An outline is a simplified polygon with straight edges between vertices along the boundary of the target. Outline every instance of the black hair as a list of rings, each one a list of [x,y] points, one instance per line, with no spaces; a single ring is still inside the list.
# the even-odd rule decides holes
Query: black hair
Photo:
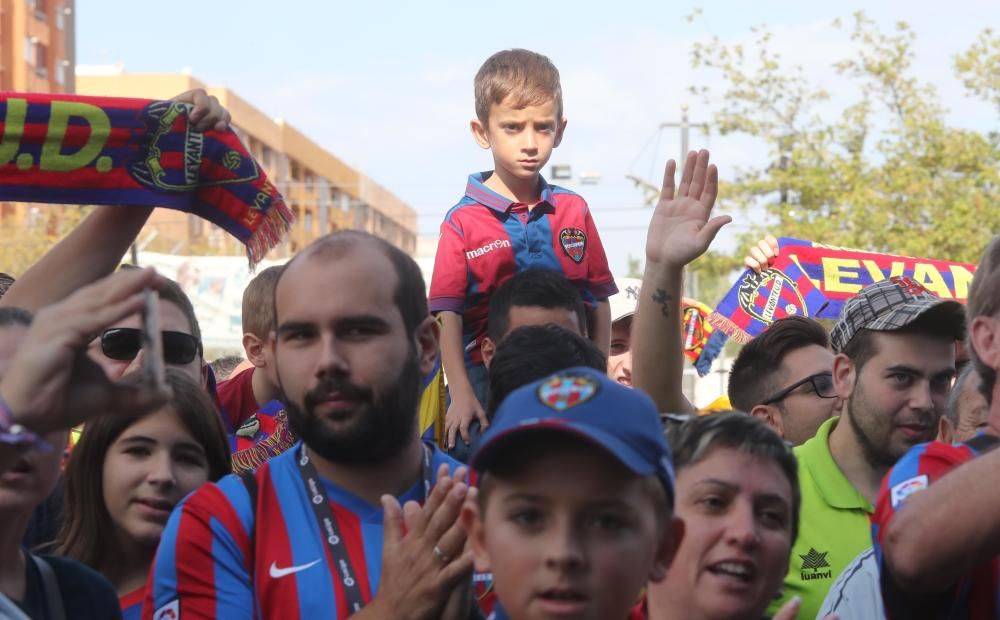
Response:
[[[575,312],[579,323],[580,333],[586,335],[587,331],[587,317],[583,301],[579,291],[564,275],[554,271],[543,269],[528,269],[513,276],[496,289],[490,298],[487,330],[489,337],[498,344],[505,336],[510,324],[510,309],[515,306],[533,306],[547,308],[562,308]]]
[[[490,383],[487,413],[490,420],[502,401],[513,391],[518,388],[562,370],[579,366],[590,367],[602,373],[607,372],[607,359],[592,341],[561,327],[551,325],[526,326],[516,329],[501,340],[490,365],[489,374]]]
[[[748,412],[782,387],[777,384],[777,376],[786,355],[793,351],[812,345],[829,348],[829,337],[825,328],[815,320],[800,316],[791,316],[776,321],[765,331],[753,339],[741,349],[732,365],[728,385],[729,398],[734,408]]]

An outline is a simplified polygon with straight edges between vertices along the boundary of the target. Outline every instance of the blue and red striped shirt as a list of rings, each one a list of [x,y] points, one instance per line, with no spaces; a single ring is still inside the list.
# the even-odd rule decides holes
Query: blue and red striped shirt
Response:
[[[886,574],[887,568],[882,549],[884,532],[893,517],[903,506],[908,496],[925,488],[949,472],[980,455],[973,447],[966,444],[950,444],[933,442],[914,446],[900,459],[883,480],[875,510],[871,517],[873,544],[881,573],[882,595],[887,619],[898,620],[914,617],[929,618],[963,618],[971,620],[995,620],[1000,617],[997,598],[1000,591],[1000,557],[979,566],[971,573],[964,576],[947,592],[929,598],[909,595],[896,587],[891,575]],[[941,506],[944,511],[957,508]]]
[[[529,210],[528,205],[510,201],[484,185],[491,172],[470,175],[463,199],[448,212],[442,224],[431,284],[429,300],[431,312],[451,311],[463,315],[463,339],[468,361],[477,362],[482,358],[478,346],[486,332],[489,298],[501,284],[518,272],[533,268],[549,269],[562,273],[579,288],[586,303],[592,307],[596,301],[605,299],[617,292],[604,249],[589,209],[582,197],[568,190],[547,183],[540,176],[541,202]]]
[[[177,617],[243,619],[260,618],[345,618],[349,615],[340,570],[336,569],[326,541],[327,534],[321,532],[298,469],[301,443],[260,466],[254,475],[257,483],[257,507],[253,508],[247,487],[239,477],[232,474],[215,483],[206,484],[186,498],[174,511],[164,531],[148,583],[143,618]],[[373,506],[353,494],[324,480],[325,490],[365,601],[372,599],[378,591],[382,557],[383,517],[381,506]],[[461,465],[435,448],[431,455],[431,472],[446,462],[453,469]],[[423,480],[399,497],[400,502],[424,500]]]
[[[145,595],[145,586],[120,597],[119,602],[121,608],[123,620],[140,620],[142,616],[141,614]]]

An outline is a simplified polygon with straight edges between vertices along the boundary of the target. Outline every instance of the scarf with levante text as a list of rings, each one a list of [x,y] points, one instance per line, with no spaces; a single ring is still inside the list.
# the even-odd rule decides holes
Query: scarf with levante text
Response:
[[[865,286],[891,277],[908,276],[941,298],[965,301],[976,267],[970,264],[901,256],[842,248],[790,238],[783,237],[779,240],[779,253],[768,270],[758,274],[746,269],[709,318],[711,323],[738,342],[745,344],[778,319],[794,315],[837,320],[845,301],[854,296]]]
[[[188,120],[193,105],[174,101],[45,94],[5,93],[0,94],[0,119],[4,122],[0,139],[0,200],[42,203],[164,207],[192,213],[221,227],[244,243],[252,266],[279,242],[288,229],[293,218],[281,195],[232,130],[198,132]]]

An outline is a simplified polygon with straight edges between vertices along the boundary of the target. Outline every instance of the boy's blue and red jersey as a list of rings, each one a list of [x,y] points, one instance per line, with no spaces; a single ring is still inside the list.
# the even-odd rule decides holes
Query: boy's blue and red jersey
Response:
[[[971,620],[995,620],[999,618],[998,595],[1000,591],[1000,557],[975,568],[971,573],[964,576],[949,590],[939,595],[914,596],[901,591],[887,571],[882,548],[884,534],[890,521],[903,506],[908,496],[925,488],[952,470],[980,455],[973,446],[965,444],[950,444],[931,442],[913,447],[900,459],[883,480],[875,510],[871,517],[873,543],[881,574],[882,594],[886,617],[890,620],[901,620],[914,617],[929,618],[963,618]],[[940,507],[944,509],[957,509],[957,507]]]
[[[491,172],[470,175],[463,199],[449,211],[442,224],[429,295],[431,312],[451,311],[463,315],[463,336],[467,362],[481,362],[481,353],[478,346],[486,332],[489,298],[501,284],[518,272],[533,268],[544,268],[562,273],[579,288],[586,303],[592,308],[596,301],[603,300],[617,292],[604,249],[587,204],[580,196],[570,191],[547,183],[541,178],[541,202],[531,209],[523,203],[514,203],[484,185]]]
[[[142,618],[147,620],[164,617],[245,619],[258,618],[346,618],[349,614],[340,570],[336,568],[327,543],[327,533],[321,532],[298,468],[301,443],[260,466],[254,475],[257,483],[257,505],[254,509],[247,486],[241,478],[232,474],[215,483],[206,484],[186,498],[173,512],[164,531],[149,578]],[[324,488],[364,599],[371,600],[379,589],[383,535],[383,511],[324,479]],[[461,465],[435,448],[431,452],[431,472],[445,462],[453,469]],[[400,502],[425,500],[422,480],[399,498]]]

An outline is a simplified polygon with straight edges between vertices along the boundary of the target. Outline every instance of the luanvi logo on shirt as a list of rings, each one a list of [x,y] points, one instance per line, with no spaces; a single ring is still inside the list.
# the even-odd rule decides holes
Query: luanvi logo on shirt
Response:
[[[802,561],[801,568],[801,578],[803,581],[807,580],[828,579],[832,577],[832,570],[828,570],[820,572],[819,569],[824,568],[830,568],[830,564],[826,561],[826,557],[829,552],[817,552],[813,547],[809,551],[806,555],[798,554]],[[810,568],[812,572],[806,572]]]

